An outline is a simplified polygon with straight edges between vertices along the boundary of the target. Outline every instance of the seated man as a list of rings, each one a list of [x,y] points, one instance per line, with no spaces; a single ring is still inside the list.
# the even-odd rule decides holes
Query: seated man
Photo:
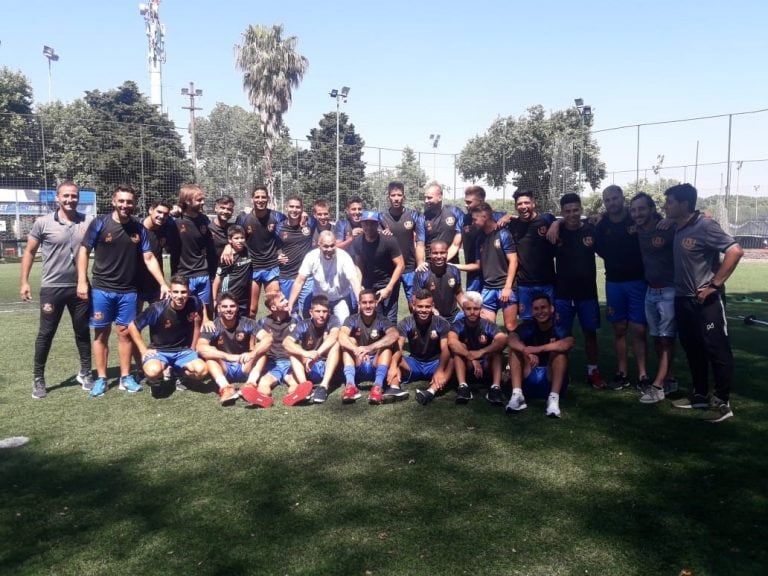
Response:
[[[481,293],[474,291],[469,291],[464,294],[463,308],[464,316],[452,324],[448,336],[448,347],[453,357],[454,367],[459,385],[457,390],[456,403],[464,404],[473,398],[468,381],[490,383],[490,387],[485,397],[491,404],[499,406],[503,404],[503,398],[501,390],[502,358],[501,353],[505,346],[507,338],[499,329],[497,325],[481,317],[483,299]]]
[[[341,348],[346,384],[342,399],[342,403],[352,403],[361,396],[356,383],[360,381],[373,381],[374,385],[369,394],[369,404],[381,404],[383,400],[383,388],[392,357],[392,349],[399,339],[399,334],[395,325],[388,320],[386,316],[377,311],[377,300],[375,290],[365,289],[360,292],[358,302],[360,312],[346,319],[339,333],[339,343]]]
[[[181,371],[184,375],[197,380],[202,380],[207,374],[206,363],[194,352],[200,332],[202,317],[202,306],[197,298],[189,295],[189,287],[187,279],[180,275],[174,275],[170,282],[170,298],[155,302],[137,316],[128,326],[128,331],[134,344],[140,352],[143,363],[143,371],[152,386],[158,387],[163,380],[163,373],[166,368]],[[150,347],[146,347],[140,332],[147,325],[150,329]]]
[[[299,321],[289,315],[288,301],[279,290],[265,293],[265,304],[270,314],[258,321],[259,330],[255,338],[260,341],[270,335],[272,343],[267,352],[267,361],[264,369],[264,373],[259,380],[257,385],[247,384],[240,388],[240,396],[251,404],[264,408],[273,406],[272,389],[283,382],[288,386],[288,393],[282,399],[283,405],[290,406],[306,401],[312,392],[312,382],[297,382],[291,374],[291,364],[283,345],[285,339],[291,330],[295,328]]]
[[[554,307],[548,295],[542,292],[536,293],[531,296],[533,320],[522,324],[513,332],[509,333],[509,360],[513,391],[506,408],[507,413],[519,412],[527,407],[522,389],[524,385],[534,390],[541,387],[550,388],[545,415],[560,418],[559,396],[562,388],[567,379],[567,356],[574,343],[573,337],[563,328],[555,323]]]
[[[418,380],[429,381],[429,388],[425,390],[416,390],[416,398],[420,404],[425,405],[434,399],[435,393],[443,389],[451,377],[453,364],[447,342],[450,325],[447,320],[434,314],[434,304],[431,292],[420,289],[414,291],[412,306],[414,311],[398,323],[398,329],[400,333],[399,348],[394,353],[388,376],[390,387],[385,396],[393,389],[399,391],[400,382],[406,383]],[[406,338],[408,340],[410,356],[403,356],[403,350]]]
[[[241,309],[237,298],[231,292],[225,292],[217,297],[217,307],[218,315],[211,330],[203,330],[198,341],[197,350],[199,354],[206,362],[208,372],[219,388],[220,401],[222,405],[235,403],[239,394],[232,382],[243,382],[247,385],[256,385],[266,363],[266,354],[272,343],[271,335],[265,331],[259,331],[255,321],[239,313]],[[262,338],[257,340],[257,332]],[[249,313],[247,307],[243,313]]]
[[[322,403],[326,401],[332,378],[339,364],[339,347],[338,343],[339,321],[330,312],[329,299],[323,295],[312,296],[310,304],[310,318],[298,322],[283,341],[284,348],[290,359],[293,376],[296,382],[318,384],[312,396],[313,403]]]

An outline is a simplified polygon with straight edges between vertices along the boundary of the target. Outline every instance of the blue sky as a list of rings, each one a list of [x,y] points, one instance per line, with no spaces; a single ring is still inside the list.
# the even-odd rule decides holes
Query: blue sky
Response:
[[[395,148],[409,146],[430,155],[429,133],[441,133],[439,153],[458,153],[469,138],[484,131],[496,116],[520,115],[531,105],[542,104],[548,111],[571,106],[575,97],[581,97],[594,108],[596,130],[625,125],[768,108],[768,33],[768,3],[762,0],[583,2],[546,1],[402,2],[272,2],[163,0],[159,10],[166,29],[167,62],[163,68],[164,107],[180,127],[189,121],[180,89],[192,81],[205,92],[198,104],[206,115],[217,101],[249,107],[234,62],[234,48],[247,24],[283,24],[287,34],[299,37],[298,49],[311,63],[285,119],[293,137],[304,138],[324,113],[336,109],[327,91],[346,84],[352,88],[344,109],[368,145]],[[135,0],[112,0],[87,3],[29,0],[4,6],[0,35],[0,64],[23,71],[31,80],[37,102],[47,101],[47,62],[42,53],[43,43],[54,47],[60,58],[53,68],[53,98],[69,101],[92,89],[110,90],[130,78],[149,94],[144,23]],[[649,166],[663,153],[666,166],[693,164],[698,139],[700,163],[726,160],[728,119],[641,129],[641,167]],[[768,113],[733,118],[732,160],[768,158]],[[611,177],[620,182],[635,178],[620,171],[635,169],[635,129],[598,135]],[[746,162],[740,176],[742,193],[761,184],[760,195],[768,194],[768,163]],[[699,169],[700,189],[716,193],[723,166]],[[437,156],[437,178],[451,179],[451,157]],[[385,154],[384,165],[398,160]],[[432,160],[423,159],[431,176]],[[376,163],[373,151],[365,159]],[[668,175],[683,179],[682,171]]]

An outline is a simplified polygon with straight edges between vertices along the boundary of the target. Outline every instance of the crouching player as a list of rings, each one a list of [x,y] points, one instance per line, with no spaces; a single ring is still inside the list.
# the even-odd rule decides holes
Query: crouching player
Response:
[[[456,403],[465,404],[474,397],[468,382],[490,384],[490,387],[485,397],[490,404],[499,406],[503,405],[503,396],[501,391],[502,357],[501,353],[506,344],[507,338],[499,329],[497,325],[481,317],[483,299],[481,293],[474,291],[469,291],[464,294],[462,306],[464,316],[452,324],[448,336],[448,347],[453,357],[454,367],[458,384]]]
[[[421,405],[425,405],[433,400],[436,393],[444,389],[452,374],[453,364],[447,342],[450,325],[443,317],[434,314],[434,302],[430,292],[420,288],[414,292],[412,307],[414,312],[400,321],[398,325],[400,336],[398,349],[394,353],[388,376],[390,386],[385,396],[392,390],[398,390],[401,382],[405,383],[420,380],[429,381],[429,388],[425,390],[417,389],[416,398]],[[406,338],[408,340],[410,356],[403,356],[403,350]]]
[[[240,394],[232,383],[243,383],[253,386],[257,384],[266,362],[266,354],[272,343],[272,336],[265,331],[260,331],[253,320],[240,314],[241,308],[237,298],[231,293],[225,292],[217,297],[217,308],[218,314],[211,329],[202,331],[197,346],[198,353],[206,362],[208,372],[219,388],[220,404],[225,405],[234,403]]]
[[[559,396],[567,375],[568,353],[574,345],[574,338],[562,327],[554,323],[554,308],[548,295],[542,292],[534,292],[531,297],[532,312],[533,320],[522,324],[513,332],[509,333],[509,360],[512,384],[512,395],[506,407],[507,413],[519,412],[527,407],[522,389],[524,385],[532,390],[549,388],[546,415],[560,418]]]
[[[202,306],[197,298],[189,295],[189,287],[187,279],[180,275],[174,275],[170,282],[170,298],[156,302],[143,311],[128,325],[128,331],[142,358],[144,374],[153,386],[159,386],[163,379],[164,369],[169,368],[195,380],[202,380],[207,374],[206,363],[194,352],[200,332],[202,317]],[[148,325],[150,330],[150,347],[146,346],[141,335],[141,330]]]
[[[370,381],[374,383],[368,398],[370,404],[381,404],[383,400],[383,390],[392,356],[392,347],[398,342],[399,334],[396,326],[384,315],[377,311],[377,301],[375,289],[364,289],[359,294],[358,303],[360,312],[347,318],[339,331],[339,342],[342,353],[343,367],[346,384],[342,397],[342,403],[353,403],[361,396],[356,382]]]
[[[312,396],[313,403],[322,403],[326,401],[333,376],[339,364],[339,353],[338,337],[340,325],[338,319],[331,314],[329,300],[325,295],[314,295],[310,303],[310,318],[297,323],[284,340],[283,345],[290,358],[293,377],[296,382],[318,384]]]

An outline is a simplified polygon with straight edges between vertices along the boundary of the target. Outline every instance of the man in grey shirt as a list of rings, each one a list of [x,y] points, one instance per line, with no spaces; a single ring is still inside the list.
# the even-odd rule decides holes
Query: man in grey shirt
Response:
[[[704,217],[696,210],[697,190],[689,184],[680,184],[665,190],[665,210],[668,218],[675,220],[676,230],[673,243],[675,296],[675,314],[681,343],[686,353],[692,377],[693,391],[691,397],[672,403],[678,408],[710,409],[706,419],[712,422],[720,422],[734,416],[729,400],[733,370],[733,356],[730,345],[722,297],[724,284],[733,272],[743,254],[743,250],[733,238],[722,230],[716,221]],[[708,379],[708,365],[711,365],[714,378],[714,394],[709,398]],[[720,263],[720,253],[724,255]]]
[[[32,297],[29,282],[29,276],[38,248],[42,251],[43,266],[40,293],[40,324],[35,344],[32,398],[40,399],[46,397],[45,367],[52,343],[62,316],[64,308],[68,309],[72,322],[80,363],[80,370],[76,378],[84,389],[90,390],[93,383],[91,376],[91,350],[89,330],[89,303],[77,297],[76,255],[91,218],[77,211],[79,200],[79,188],[74,182],[64,181],[57,187],[56,198],[59,207],[55,211],[39,218],[35,221],[29,234],[21,265],[20,294],[22,300],[31,301]]]

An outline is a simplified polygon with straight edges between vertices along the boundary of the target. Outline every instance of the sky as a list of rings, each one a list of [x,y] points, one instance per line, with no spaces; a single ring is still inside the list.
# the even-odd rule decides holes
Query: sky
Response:
[[[764,0],[586,1],[407,1],[261,2],[238,0],[161,0],[160,19],[165,24],[167,61],[163,67],[163,107],[182,129],[189,123],[188,100],[179,93],[191,81],[205,93],[196,103],[204,116],[219,102],[250,108],[234,63],[234,47],[249,24],[283,24],[286,35],[298,36],[298,49],[309,61],[309,68],[284,119],[293,138],[304,138],[325,113],[336,110],[328,91],[345,85],[351,87],[348,103],[341,105],[368,146],[397,149],[409,146],[420,152],[426,173],[452,185],[454,157],[473,136],[483,133],[497,116],[520,116],[532,105],[541,104],[547,111],[568,108],[578,96],[593,108],[595,133],[609,172],[606,182],[635,180],[637,127],[600,132],[613,127],[766,109],[768,105],[768,3]],[[68,102],[93,89],[108,90],[133,79],[148,96],[147,40],[136,0],[65,2],[52,0],[4,3],[0,35],[0,65],[21,71],[30,79],[37,103],[48,100],[48,62],[42,54],[43,44],[53,47],[61,59],[52,66],[53,99]],[[664,154],[664,166],[682,166],[663,175],[692,181],[698,141],[697,185],[704,194],[717,192],[726,165],[707,166],[703,164],[726,161],[728,149],[728,117],[686,123],[641,127],[640,176]],[[768,158],[768,112],[732,117],[731,161],[745,160],[738,174],[740,192],[768,195],[768,162],[753,161]],[[382,166],[398,163],[399,153],[383,151]],[[378,152],[368,149],[364,158],[374,167],[379,161]],[[438,149],[432,148],[429,134],[441,134]]]

